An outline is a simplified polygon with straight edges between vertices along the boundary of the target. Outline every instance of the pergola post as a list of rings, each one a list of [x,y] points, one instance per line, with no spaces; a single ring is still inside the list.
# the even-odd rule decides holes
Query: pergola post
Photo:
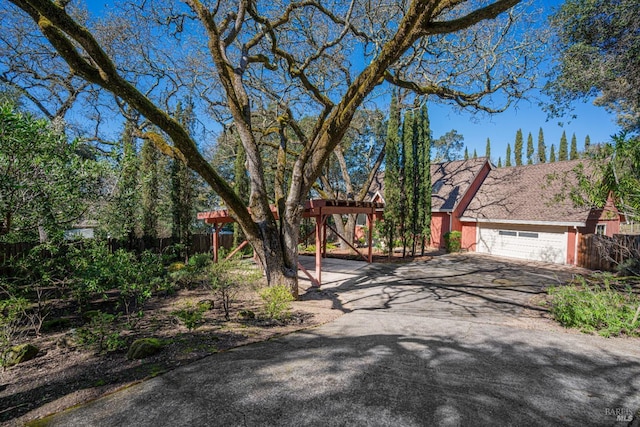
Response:
[[[216,263],[218,262],[219,236],[219,232],[221,227],[218,223],[214,223],[214,232],[212,237],[213,243],[213,262]]]
[[[374,212],[367,214],[367,230],[368,237],[367,235],[368,247],[368,262],[372,264],[372,237],[374,221]]]
[[[322,246],[323,238],[322,234],[323,230],[323,226],[322,215],[320,214],[315,217],[316,236],[315,255],[315,278],[319,287],[321,284],[321,275],[322,253]]]
[[[322,254],[323,258],[326,258],[326,254],[327,234],[327,226],[326,221],[327,217],[325,215],[321,215],[320,217],[323,228],[322,241]]]

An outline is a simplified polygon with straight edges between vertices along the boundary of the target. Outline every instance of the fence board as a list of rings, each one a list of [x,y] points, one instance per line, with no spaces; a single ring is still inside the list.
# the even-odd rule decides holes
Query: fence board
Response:
[[[164,252],[174,241],[170,238],[157,238],[153,239],[143,238],[133,238],[125,240],[108,239],[107,243],[111,251],[122,249],[139,253],[145,250],[149,250],[160,253]],[[31,249],[37,245],[37,243],[23,242],[18,243],[0,243],[0,265],[5,264],[10,258],[24,256]],[[208,253],[212,251],[212,234],[208,233],[192,234],[192,243],[189,249],[189,255],[200,253]],[[230,250],[233,244],[233,235],[229,234],[222,234],[220,237],[220,246]]]
[[[592,234],[580,236],[578,248],[578,266],[593,270],[610,271],[615,271],[617,266],[631,259],[640,259],[640,236],[636,235],[617,235],[610,237]]]

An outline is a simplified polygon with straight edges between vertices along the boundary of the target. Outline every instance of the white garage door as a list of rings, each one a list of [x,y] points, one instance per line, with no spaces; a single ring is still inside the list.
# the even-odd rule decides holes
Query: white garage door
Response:
[[[565,227],[519,226],[500,224],[479,224],[478,231],[478,240],[477,251],[494,255],[562,264],[566,263],[567,251],[567,235]]]

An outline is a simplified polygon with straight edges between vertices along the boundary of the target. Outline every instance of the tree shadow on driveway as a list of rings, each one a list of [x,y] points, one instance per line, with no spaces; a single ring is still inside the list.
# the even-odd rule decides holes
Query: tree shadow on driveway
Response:
[[[548,309],[531,303],[532,296],[545,294],[548,286],[565,284],[576,272],[562,267],[556,270],[549,266],[524,264],[472,255],[450,255],[436,258],[426,262],[399,264],[371,264],[359,270],[357,275],[329,288],[337,294],[342,306],[357,310],[385,310],[393,308],[435,316],[452,316],[475,317],[489,315],[518,315],[525,309],[545,313]]]
[[[373,312],[350,313],[324,327],[215,355],[53,418],[53,425],[149,426],[156,425],[401,425],[405,426],[420,425],[616,425],[615,408],[633,413],[640,405],[640,366],[637,362],[637,346],[619,340],[612,346],[600,337],[552,335],[513,330],[502,326],[446,321],[447,333],[438,322],[385,321]],[[397,333],[401,330],[414,330],[413,334]],[[377,328],[380,332],[362,333]]]

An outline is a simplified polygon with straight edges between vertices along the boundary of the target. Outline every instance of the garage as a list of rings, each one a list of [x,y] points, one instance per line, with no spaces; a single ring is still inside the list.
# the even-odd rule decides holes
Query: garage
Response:
[[[508,257],[562,264],[566,263],[567,255],[567,245],[568,237],[565,227],[501,224],[485,224],[479,223],[477,230],[477,252]]]

